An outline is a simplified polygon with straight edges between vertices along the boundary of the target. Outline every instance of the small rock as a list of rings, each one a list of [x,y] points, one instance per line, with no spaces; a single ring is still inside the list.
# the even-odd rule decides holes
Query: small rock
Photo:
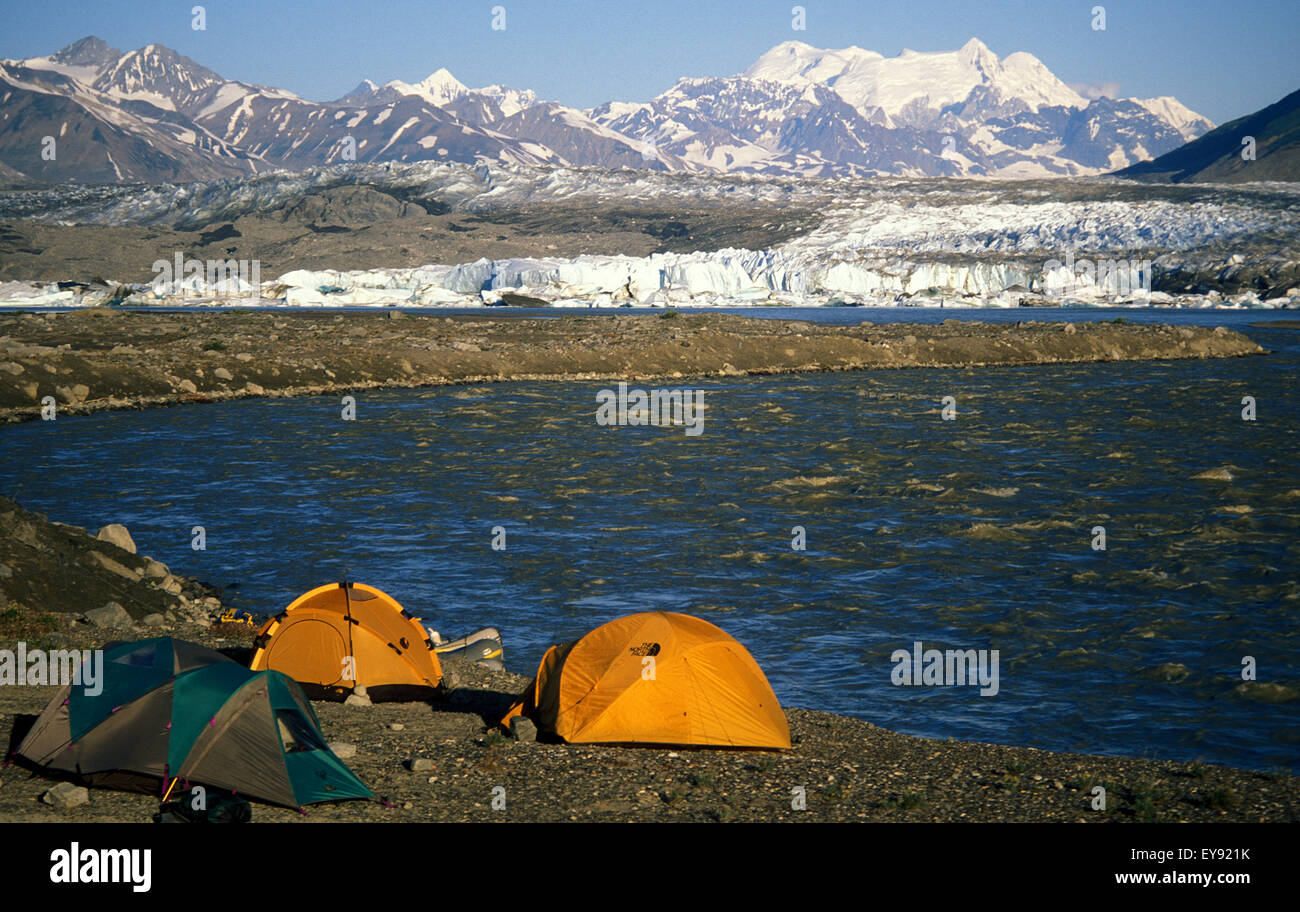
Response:
[[[523,716],[513,716],[510,721],[510,734],[516,740],[522,742],[535,742],[537,738],[537,729],[533,721]]]
[[[328,749],[337,757],[342,760],[350,759],[356,756],[357,750],[356,745],[346,742],[328,742]]]
[[[181,391],[189,394],[193,394],[197,393],[197,387],[195,383],[188,379],[183,379],[176,385]]]
[[[245,384],[245,391],[254,396],[261,396],[265,394],[265,389],[260,385],[250,381]]]
[[[70,387],[57,387],[56,392],[69,404],[75,405],[84,402],[89,394],[89,388],[84,384],[76,384]]]
[[[371,706],[372,702],[368,696],[355,693],[348,695],[344,701],[344,705],[349,706]]]
[[[86,619],[95,626],[103,628],[110,627],[129,627],[134,623],[130,614],[116,601],[111,601],[102,607],[85,612]]]
[[[1062,331],[1066,334],[1075,334],[1077,330],[1073,323],[1065,323]]]
[[[1236,479],[1229,467],[1225,466],[1205,471],[1191,477],[1196,480],[1201,480],[1230,482]]]
[[[404,724],[400,723],[393,723],[388,727],[393,731],[403,731],[405,728]]]
[[[236,360],[245,363],[249,362],[253,359],[253,355],[246,352],[242,352],[235,355]]]
[[[90,803],[90,798],[88,789],[69,782],[62,782],[45,792],[41,797],[41,801],[57,809],[67,809]]]
[[[169,573],[166,577],[163,578],[159,585],[163,590],[172,595],[179,595],[182,590],[181,583],[173,576]]]
[[[467,352],[478,352],[482,350],[478,345],[460,340],[453,340],[450,344],[453,350]]]
[[[158,627],[165,626],[166,620],[162,614],[156,613],[152,613],[145,616],[142,621],[143,626],[150,627]]]
[[[366,686],[358,684],[353,690],[354,694],[364,697],[368,697],[368,691]]]
[[[433,760],[428,758],[413,758],[405,761],[404,765],[409,770],[415,772],[427,772],[435,769],[435,765]]]
[[[229,370],[223,367],[219,367],[214,370],[214,376],[222,380],[228,381],[233,380],[233,376]]]
[[[0,578],[11,578],[13,575],[13,570],[6,564],[0,563]]]
[[[403,810],[411,810],[414,806],[412,802],[406,801],[403,805]]]
[[[136,554],[136,546],[127,528],[120,524],[109,524],[100,528],[96,536],[97,540],[108,542],[132,554]]]

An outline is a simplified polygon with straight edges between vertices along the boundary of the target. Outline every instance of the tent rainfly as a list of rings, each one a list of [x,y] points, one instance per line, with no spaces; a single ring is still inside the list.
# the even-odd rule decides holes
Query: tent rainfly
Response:
[[[343,700],[359,685],[365,685],[367,695],[374,701],[427,699],[436,693],[442,681],[442,672],[433,641],[418,620],[386,593],[364,584],[349,582],[323,585],[302,595],[262,627],[255,642],[256,649],[250,665],[255,670],[277,669],[299,683],[313,699]]]
[[[540,730],[572,743],[631,743],[748,748],[789,749],[790,737],[786,718],[760,667],[740,643],[708,621],[677,613],[651,612],[631,615],[602,625],[575,642],[551,647],[543,657],[535,680],[501,722],[507,726],[514,715],[530,716]]]
[[[81,683],[66,685],[51,699],[16,751],[17,757],[51,775],[95,786],[168,794],[177,784],[186,790],[193,785],[225,790],[246,798],[289,807],[343,799],[376,797],[327,746],[316,716],[303,691],[292,680],[276,671],[254,672],[212,650],[181,640],[162,637],[111,646],[105,650],[102,689],[92,697]]]

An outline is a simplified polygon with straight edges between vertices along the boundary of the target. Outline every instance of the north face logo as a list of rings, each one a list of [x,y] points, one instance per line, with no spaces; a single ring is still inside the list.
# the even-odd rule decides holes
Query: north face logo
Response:
[[[637,656],[654,656],[659,654],[661,647],[659,643],[644,643],[630,648],[630,654]]]

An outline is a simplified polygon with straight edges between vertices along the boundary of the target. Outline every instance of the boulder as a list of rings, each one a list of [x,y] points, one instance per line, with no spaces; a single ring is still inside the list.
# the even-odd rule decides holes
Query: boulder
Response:
[[[170,571],[166,564],[146,556],[144,573],[146,578],[153,579],[165,579],[170,576]]]
[[[535,742],[537,738],[537,727],[533,721],[523,716],[513,716],[510,721],[510,734],[516,740],[522,742]]]
[[[96,536],[98,540],[108,542],[133,554],[137,551],[136,546],[127,528],[120,524],[109,524],[100,528]]]
[[[133,620],[130,614],[117,602],[111,601],[104,606],[85,612],[86,619],[95,626],[102,628],[129,627],[133,625]]]
[[[41,797],[41,801],[57,809],[67,809],[90,803],[90,798],[88,789],[69,782],[64,782],[56,785],[44,793]]]
[[[367,707],[372,705],[370,698],[365,695],[354,693],[347,696],[344,701],[344,705],[349,706],[363,706]]]
[[[114,574],[133,581],[138,580],[141,574],[98,551],[91,551],[91,557],[98,565]]]
[[[142,625],[146,627],[161,627],[166,625],[166,619],[162,614],[156,613],[152,613],[145,616],[142,620]]]
[[[347,760],[356,756],[357,750],[356,745],[346,742],[329,742],[328,747],[331,752],[341,760]]]
[[[412,758],[405,761],[404,765],[409,770],[413,772],[431,771],[435,769],[435,765],[433,760],[428,758]]]

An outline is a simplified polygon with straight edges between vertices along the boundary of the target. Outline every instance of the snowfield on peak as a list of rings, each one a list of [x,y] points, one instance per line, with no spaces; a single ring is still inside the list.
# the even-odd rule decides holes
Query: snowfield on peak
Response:
[[[1001,60],[974,37],[959,50],[950,52],[923,53],[906,50],[892,58],[856,47],[834,50],[821,50],[796,41],[784,42],[766,53],[745,71],[745,77],[799,85],[815,84],[829,87],[866,116],[874,109],[881,109],[892,121],[906,114],[907,105],[919,102],[926,108],[940,109],[963,102],[977,86],[989,86],[1005,96],[1019,99],[1033,112],[1044,106],[1086,107],[1088,102],[1058,79],[1033,55],[1020,51]]]

